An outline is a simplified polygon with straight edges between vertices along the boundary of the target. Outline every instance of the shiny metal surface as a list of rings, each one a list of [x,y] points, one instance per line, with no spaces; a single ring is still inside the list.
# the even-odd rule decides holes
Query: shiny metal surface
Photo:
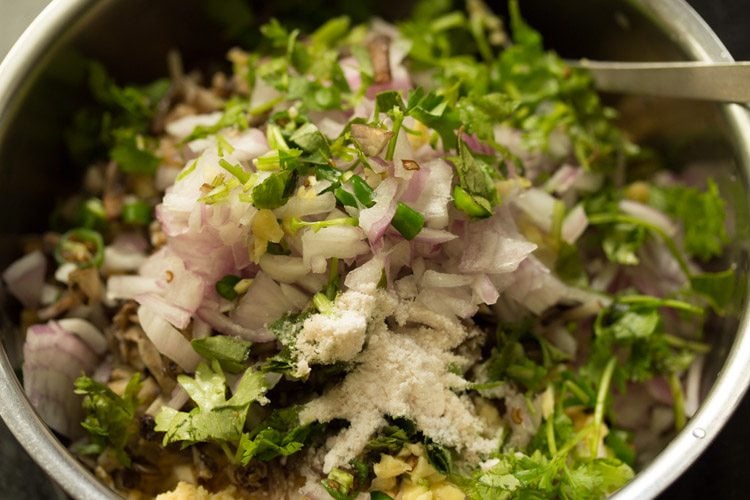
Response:
[[[128,68],[119,57],[130,49],[126,42],[106,39],[108,33],[96,30],[99,20],[125,2],[110,0],[54,0],[17,42],[0,67],[0,210],[20,215],[3,222],[0,238],[0,267],[4,267],[18,252],[20,235],[40,229],[39,224],[47,222],[22,211],[30,208],[29,201],[14,193],[20,189],[20,195],[42,199],[50,196],[58,186],[42,187],[33,167],[52,161],[58,153],[53,138],[39,135],[38,159],[26,162],[15,154],[15,150],[34,151],[34,146],[8,139],[25,138],[18,130],[25,112],[33,108],[25,97],[34,91],[33,85],[56,54],[56,50],[84,30],[76,42],[93,48],[96,55],[116,54],[104,63],[120,66],[120,73],[137,72],[142,68]],[[716,435],[742,397],[750,381],[750,327],[746,313],[740,320],[737,334],[721,370],[707,379],[708,396],[697,414],[663,452],[628,485],[615,496],[619,499],[637,499],[655,497],[690,465]],[[3,348],[0,354],[0,391],[4,396],[0,414],[19,441],[45,470],[74,498],[113,498],[117,497],[75,460],[39,419],[24,396],[14,372],[18,364],[17,339],[2,312],[1,323]],[[648,57],[657,60],[681,53],[685,58],[706,61],[731,61],[729,54],[710,29],[683,0],[630,0],[631,4],[644,13],[675,45],[664,48],[662,38],[644,44]],[[727,105],[721,110],[733,144],[733,158],[741,167],[735,180],[743,186],[736,210],[747,211],[747,191],[750,163],[750,118],[743,106]],[[577,1],[584,6],[608,4],[603,0]],[[556,2],[558,10],[567,2]],[[140,1],[141,8],[149,3]],[[536,3],[548,7],[542,0]],[[591,56],[585,53],[572,56]],[[165,48],[155,42],[154,47]]]
[[[662,491],[691,465],[706,447],[717,435],[745,394],[750,383],[750,323],[748,316],[747,296],[736,334],[736,339],[717,378],[696,415],[690,420],[685,428],[649,466],[638,474],[634,480],[613,497],[619,500],[629,499],[652,498]],[[694,10],[682,1],[645,0],[641,3],[644,9],[693,59],[705,61],[732,61],[731,56],[722,43]],[[745,107],[735,104],[724,106],[723,111],[730,127],[741,172],[739,181],[745,185],[744,199],[747,200],[747,187],[750,174],[750,115]]]
[[[595,61],[583,59],[579,61],[569,61],[569,65],[589,70],[594,80],[596,88],[601,91],[678,98],[683,98],[734,103],[743,103],[750,102],[750,62],[721,63],[688,61],[682,62],[641,62]]]

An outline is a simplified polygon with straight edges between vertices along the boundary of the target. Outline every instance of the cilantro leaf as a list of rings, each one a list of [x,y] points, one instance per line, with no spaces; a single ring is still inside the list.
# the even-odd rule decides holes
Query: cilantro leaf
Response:
[[[84,453],[89,454],[99,454],[107,448],[113,449],[118,460],[123,466],[130,466],[131,461],[125,450],[129,441],[138,432],[135,423],[136,410],[138,402],[137,395],[141,387],[140,373],[135,373],[129,381],[121,398],[107,386],[84,375],[75,380],[75,393],[83,396],[83,407],[86,415],[81,424],[88,432],[91,443],[80,450]]]
[[[235,443],[240,440],[250,404],[254,402],[264,402],[265,382],[263,374],[249,369],[245,371],[233,395],[227,401],[226,396],[227,387],[225,378],[217,362],[212,369],[204,362],[197,367],[194,378],[183,375],[178,376],[178,382],[188,393],[197,406],[189,412],[180,411],[164,406],[155,419],[156,423],[155,430],[164,433],[163,442],[165,446],[171,443],[180,442],[185,446],[200,442],[226,442]]]
[[[293,170],[284,170],[282,171],[273,173],[259,184],[254,187],[252,191],[252,202],[255,207],[261,209],[274,209],[284,205],[293,192],[296,185],[297,176],[297,172]]]
[[[316,423],[312,424],[300,425],[298,417],[300,407],[289,407],[275,410],[268,418],[249,433],[243,435],[238,448],[238,455],[242,464],[247,465],[253,459],[268,461],[280,456],[288,456],[297,452],[302,449],[313,435],[319,432],[321,425]]]
[[[494,142],[494,128],[497,124],[502,123],[510,117],[515,107],[515,103],[510,95],[495,92],[479,95],[471,95],[460,98],[456,105],[460,120],[464,125],[466,132],[470,134],[476,134],[479,139]]]
[[[647,231],[645,227],[624,223],[610,225],[604,232],[602,243],[602,247],[608,259],[613,262],[624,265],[636,265],[640,262],[637,253],[642,246],[646,239]]]
[[[458,140],[459,156],[453,159],[458,175],[461,191],[454,190],[454,196],[459,195],[459,203],[464,192],[470,198],[473,203],[472,207],[477,206],[481,209],[468,208],[469,202],[456,204],[458,208],[473,216],[487,217],[492,214],[494,206],[501,201],[493,180],[496,174],[488,163],[479,157],[474,155],[463,140]]]
[[[690,255],[704,260],[720,255],[728,241],[728,237],[725,227],[725,204],[719,193],[717,185],[713,180],[708,180],[706,190],[702,192],[694,188],[683,186],[673,186],[665,188],[652,187],[649,191],[649,203],[679,221],[684,229],[684,244],[686,252]]]
[[[724,271],[711,273],[707,272],[704,273],[694,274],[689,277],[692,290],[707,299],[709,304],[718,312],[723,312],[731,305],[734,298],[737,287],[737,274],[735,269],[731,268]]]
[[[217,360],[223,369],[235,374],[246,368],[252,344],[252,343],[238,338],[224,335],[217,335],[198,339],[191,340],[191,345],[196,352],[209,361]]]

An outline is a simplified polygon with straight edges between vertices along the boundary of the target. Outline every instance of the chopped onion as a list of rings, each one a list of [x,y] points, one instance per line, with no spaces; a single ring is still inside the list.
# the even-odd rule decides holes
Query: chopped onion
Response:
[[[349,259],[369,251],[369,247],[364,241],[364,234],[359,227],[343,226],[324,227],[318,230],[308,229],[302,234],[303,261],[315,273],[323,273],[326,269],[326,259],[334,257],[345,259]]]
[[[168,134],[169,134],[177,139],[183,139],[191,134],[197,126],[209,127],[215,125],[221,118],[223,114],[220,110],[209,114],[190,115],[174,120],[167,124],[165,128]]]
[[[468,224],[462,241],[464,248],[459,267],[459,271],[467,273],[481,273],[496,274],[512,272],[538,247],[534,244],[528,241],[519,234],[507,209],[501,208],[490,218]]]
[[[383,257],[379,255],[375,255],[368,261],[358,266],[352,270],[346,275],[344,283],[346,287],[355,290],[366,293],[371,292],[375,290],[382,277],[384,269],[384,261]]]
[[[422,287],[441,288],[446,288],[466,286],[471,285],[474,280],[473,276],[464,274],[452,274],[439,272],[432,270],[426,270],[421,277],[420,284]]]
[[[263,328],[255,329],[244,327],[223,313],[216,307],[207,303],[196,312],[200,319],[208,324],[214,329],[222,334],[240,337],[253,342],[261,343],[270,341],[276,338]]]
[[[154,278],[137,275],[115,275],[108,278],[107,282],[106,291],[108,300],[128,299],[132,299],[137,296],[151,292],[157,292],[162,291],[158,281]]]
[[[45,324],[37,324],[28,328],[24,348],[23,378],[25,391],[30,401],[45,422],[56,431],[68,437],[75,438],[83,432],[80,423],[82,415],[81,398],[73,392],[74,380],[84,373],[91,374],[99,363],[99,359],[95,351],[80,337],[64,329],[58,322],[51,321]]]
[[[26,307],[34,307],[39,304],[46,272],[46,260],[42,252],[37,250],[26,255],[14,262],[3,272],[2,277],[6,284],[10,293],[15,297]]]
[[[58,324],[65,330],[76,335],[88,345],[96,354],[101,355],[105,353],[108,347],[107,341],[102,332],[88,321],[78,318],[65,318],[59,320]]]
[[[573,245],[585,231],[588,225],[588,219],[583,207],[580,203],[567,214],[563,221],[561,229],[561,238],[566,242]]]
[[[374,195],[374,204],[371,208],[361,209],[359,217],[359,225],[365,232],[371,244],[377,242],[383,235],[387,229],[396,211],[396,202],[395,198],[398,190],[398,180],[391,178],[387,178],[376,187]]]
[[[643,220],[659,228],[672,238],[676,233],[676,226],[664,213],[650,206],[634,201],[625,199],[619,202],[619,207],[624,213]]]
[[[249,288],[239,301],[236,308],[229,316],[233,321],[245,328],[254,332],[259,331],[264,332],[266,325],[276,320],[286,313],[298,310],[291,301],[289,301],[282,291],[279,285],[265,273],[261,271],[258,272]],[[267,339],[274,338],[267,334],[263,337]],[[206,321],[211,322],[208,318],[203,317]]]
[[[141,305],[138,309],[138,317],[140,324],[147,336],[159,351],[178,365],[187,372],[192,372],[201,360],[201,358],[193,349],[189,341],[163,317],[146,305]]]
[[[302,278],[310,272],[310,267],[305,263],[301,257],[295,257],[283,255],[278,255],[264,254],[259,261],[260,268],[270,277],[276,281],[284,283],[292,283]]]
[[[552,195],[538,188],[530,188],[518,195],[513,201],[514,205],[522,211],[535,224],[541,229],[548,233],[551,229],[555,205],[557,201]]]

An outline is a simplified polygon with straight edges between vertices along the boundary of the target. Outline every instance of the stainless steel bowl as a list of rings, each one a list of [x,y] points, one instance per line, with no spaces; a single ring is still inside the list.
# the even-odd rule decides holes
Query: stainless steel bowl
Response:
[[[75,52],[100,59],[122,80],[142,80],[164,74],[165,53],[174,46],[181,50],[189,63],[220,59],[228,44],[200,14],[200,1],[94,0],[53,0],[22,36],[0,66],[0,215],[0,269],[20,255],[23,236],[43,231],[54,199],[76,187],[76,178],[65,160],[62,132],[74,109],[82,102],[81,82],[75,77]],[[549,45],[566,55],[617,59],[652,60],[676,58],[715,61],[731,61],[731,56],[712,31],[683,0],[526,0],[521,4],[532,24],[541,28]],[[712,106],[697,103],[632,99],[622,104],[624,115],[634,114],[639,132],[649,140],[671,144],[676,156],[708,158],[728,167],[718,171],[736,222],[736,241],[731,251],[744,285],[747,281],[748,185],[750,174],[750,114],[740,105]],[[719,322],[710,334],[717,345],[707,363],[703,385],[704,403],[685,429],[615,497],[637,499],[654,497],[686,470],[718,433],[743,396],[750,380],[750,334],[747,315],[747,296],[738,297],[740,318]],[[19,333],[11,320],[17,312],[3,306],[0,317],[3,348],[0,352],[0,414],[13,433],[39,465],[74,498],[115,498],[114,494],[72,457],[38,417],[24,395],[15,371],[20,365]],[[384,16],[396,17],[404,8],[404,2],[379,2],[377,7]],[[255,3],[259,12],[274,11],[296,2]],[[361,3],[334,2],[342,8],[356,9]],[[316,1],[300,2],[308,13]],[[647,125],[643,125],[643,110],[647,110]]]

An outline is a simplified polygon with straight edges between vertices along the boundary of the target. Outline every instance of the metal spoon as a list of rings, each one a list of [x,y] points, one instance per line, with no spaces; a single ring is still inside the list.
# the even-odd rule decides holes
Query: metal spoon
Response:
[[[727,62],[717,63],[692,61],[688,62],[629,62],[595,61],[583,59],[578,61],[568,61],[571,66],[586,69],[592,74],[597,89],[611,92],[726,102],[750,103],[750,62]]]

